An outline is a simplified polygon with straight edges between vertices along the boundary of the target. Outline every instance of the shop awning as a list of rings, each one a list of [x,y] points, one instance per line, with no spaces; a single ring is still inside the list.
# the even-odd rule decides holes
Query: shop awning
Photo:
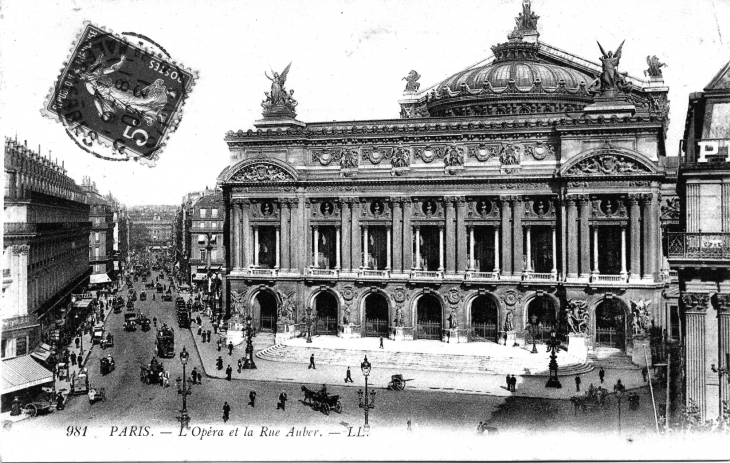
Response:
[[[47,344],[42,343],[30,354],[32,357],[45,363],[51,354],[51,346]]]
[[[52,372],[43,367],[28,355],[3,360],[2,365],[2,394],[18,391],[39,385],[53,382],[53,376]]]
[[[207,276],[207,274],[203,273],[196,273],[193,277],[193,281],[204,281]]]
[[[81,299],[76,301],[73,305],[74,308],[87,308],[92,304],[93,300],[94,299]]]
[[[107,274],[92,274],[90,277],[90,284],[100,284],[107,283],[111,282],[111,280]]]

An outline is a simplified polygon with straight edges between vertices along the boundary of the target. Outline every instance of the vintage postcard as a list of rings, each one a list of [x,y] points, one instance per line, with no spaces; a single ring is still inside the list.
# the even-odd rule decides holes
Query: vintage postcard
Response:
[[[4,146],[0,452],[2,461],[484,461],[730,460],[730,88],[730,1],[582,0],[339,1],[125,0],[0,1],[0,123]]]

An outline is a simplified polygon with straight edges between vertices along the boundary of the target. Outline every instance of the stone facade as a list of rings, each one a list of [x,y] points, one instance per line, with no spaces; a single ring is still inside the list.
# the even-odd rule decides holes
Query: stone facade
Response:
[[[680,302],[682,314],[682,340],[684,344],[684,370],[685,400],[688,405],[691,401],[699,407],[703,419],[717,418],[723,401],[730,403],[730,316],[728,311],[730,296],[730,171],[728,147],[730,143],[730,63],[728,63],[706,87],[703,92],[690,94],[677,188],[684,213],[681,217],[681,232],[668,233],[669,263],[678,270],[680,286]]]
[[[2,342],[3,358],[30,353],[40,340],[50,342],[51,334],[58,326],[57,321],[62,320],[63,309],[70,305],[71,292],[80,292],[80,288],[88,283],[90,274],[88,249],[91,226],[89,222],[89,207],[85,202],[85,192],[67,175],[65,168],[14,140],[6,139],[4,156],[5,186],[3,220],[4,229],[2,315]]]
[[[589,347],[607,345],[631,352],[635,335],[644,337],[669,323],[662,294],[671,284],[663,256],[662,204],[674,196],[674,172],[666,169],[664,137],[667,122],[666,86],[630,77],[616,104],[606,104],[608,96],[591,89],[583,77],[600,73],[600,67],[539,42],[535,30],[528,41],[521,32],[493,49],[496,55],[478,72],[481,88],[470,88],[461,73],[418,94],[410,84],[401,101],[401,119],[312,123],[264,117],[253,130],[227,133],[231,164],[218,175],[228,213],[226,244],[229,273],[225,282],[231,315],[251,313],[258,329],[277,329],[306,322],[311,307],[319,333],[374,335],[401,333],[403,339],[440,339],[451,332],[468,340],[498,341],[509,330],[523,343],[533,315],[542,332],[568,333],[566,309],[570,300],[584,301],[588,308]],[[648,303],[650,323],[637,326],[636,305]],[[571,79],[547,82],[560,69]],[[503,77],[510,68],[524,74]],[[279,325],[271,328],[272,313]]]

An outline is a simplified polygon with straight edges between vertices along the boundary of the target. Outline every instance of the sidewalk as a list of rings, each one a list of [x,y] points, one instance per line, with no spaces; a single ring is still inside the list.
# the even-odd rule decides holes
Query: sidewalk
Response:
[[[576,395],[582,395],[592,383],[596,388],[600,383],[597,369],[581,375],[581,392],[576,392],[574,376],[563,376],[559,378],[563,387],[559,389],[545,387],[546,378],[542,376],[522,376],[515,374],[517,381],[516,392],[509,392],[506,387],[506,376],[487,373],[477,373],[446,371],[430,371],[414,370],[389,366],[372,365],[372,369],[368,383],[376,388],[385,388],[394,374],[402,374],[405,379],[414,379],[407,382],[406,389],[479,394],[498,396],[512,396],[557,399],[567,400]],[[258,369],[237,371],[238,358],[244,358],[245,343],[234,347],[233,355],[229,356],[227,347],[222,347],[220,353],[217,349],[217,341],[221,336],[212,334],[210,343],[202,343],[197,333],[198,326],[193,322],[190,329],[205,373],[208,377],[226,379],[225,370],[229,364],[233,369],[232,380],[278,381],[317,386],[324,384],[363,388],[364,380],[359,364],[350,365],[353,383],[344,383],[346,367],[318,364],[316,369],[308,369],[308,363],[292,363],[269,361],[253,357]],[[627,389],[639,388],[647,385],[643,380],[640,370],[617,370],[605,369],[605,381],[603,386],[612,392],[617,379],[620,379]],[[213,330],[208,317],[201,315],[204,330]],[[215,362],[219,355],[223,360],[223,370],[217,370]],[[313,338],[316,347],[317,338]]]
[[[81,346],[83,346],[83,357],[82,364],[84,368],[88,359],[95,346],[93,343],[93,330],[86,334],[82,335],[83,341],[77,349],[73,341],[65,348],[68,348],[69,352],[75,352],[77,356],[81,354]],[[77,376],[81,369],[78,366],[78,359],[77,363],[69,367],[69,376],[64,380],[59,380],[57,375],[55,387],[57,392],[61,392],[67,401],[71,387],[71,378]],[[104,317],[104,324],[106,327],[106,323],[113,309],[113,304],[107,304],[105,300]],[[62,359],[65,349],[58,353],[59,360]]]

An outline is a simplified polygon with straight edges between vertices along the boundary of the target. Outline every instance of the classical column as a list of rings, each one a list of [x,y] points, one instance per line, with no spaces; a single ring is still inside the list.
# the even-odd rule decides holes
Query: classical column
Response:
[[[362,264],[363,268],[369,268],[369,244],[368,231],[368,227],[369,226],[365,225],[362,227],[363,231],[363,255]]]
[[[640,210],[638,194],[629,196],[629,218],[630,224],[629,235],[631,250],[630,275],[630,280],[639,280],[641,276],[641,262],[640,258],[641,254]]]
[[[319,268],[319,235],[318,226],[312,226],[313,232],[313,268]]]
[[[244,268],[248,268],[253,264],[252,260],[251,239],[250,214],[250,200],[243,200],[241,205],[242,209],[242,223],[241,227],[243,243],[242,244],[243,258],[242,263]]]
[[[291,268],[290,251],[291,253],[290,230],[290,224],[291,216],[290,201],[287,199],[280,202],[281,220],[280,227],[281,225],[281,251],[278,252],[281,256],[281,268],[287,271]]]
[[[646,194],[643,203],[643,219],[644,226],[643,235],[645,238],[645,245],[643,251],[643,280],[654,280],[656,254],[655,247],[656,236],[655,231],[655,220],[653,212],[654,207],[654,194]]]
[[[305,223],[304,212],[307,208],[300,208],[300,198],[292,198],[289,202],[290,209],[291,225],[289,228],[289,241],[291,249],[290,267],[290,271],[299,273],[306,265],[306,259],[308,258],[306,254],[308,245],[307,238],[307,232],[308,227],[305,227]]]
[[[475,258],[474,251],[475,253],[474,232],[474,226],[469,226],[469,257],[470,255],[469,264],[469,270],[474,272],[475,268]]]
[[[336,227],[336,240],[335,244],[336,248],[336,265],[335,267],[338,271],[341,267],[341,244],[340,227]]]
[[[385,270],[386,270],[390,271],[392,267],[391,266],[391,246],[392,242],[391,233],[391,229],[390,227],[386,227],[386,263]]]
[[[566,240],[563,244],[563,248],[567,250],[567,278],[578,278],[578,253],[576,248],[578,241],[577,208],[575,198],[571,196],[566,198],[567,234]]]
[[[555,278],[557,275],[557,256],[556,229],[556,225],[551,226],[552,238],[552,266],[551,273]]]
[[[593,267],[592,274],[599,274],[600,272],[598,260],[598,227],[597,225],[593,227]]]
[[[500,237],[499,226],[495,226],[494,229],[494,268],[493,270],[497,275],[500,271],[500,249],[499,245],[500,241]]]
[[[463,274],[467,267],[467,249],[466,224],[465,220],[466,216],[466,203],[464,197],[456,197],[456,249],[457,253],[456,264],[456,272]]]
[[[254,230],[254,266],[258,266],[259,264],[259,227],[255,224],[253,228]]]
[[[233,268],[238,270],[241,266],[241,259],[240,234],[241,236],[240,221],[241,213],[240,206],[237,200],[234,200],[231,205],[231,218],[229,222],[230,230],[230,253]]]
[[[717,293],[718,335],[718,363],[717,367],[726,369],[730,368],[730,334],[730,294]],[[724,400],[730,405],[730,382],[727,375],[730,375],[730,373],[726,373],[719,382],[720,405]]]
[[[508,276],[512,276],[512,243],[510,226],[511,218],[511,210],[510,203],[511,197],[507,196],[500,197],[501,205],[501,232],[502,270],[503,275]]]
[[[444,268],[444,227],[439,227],[439,266],[438,270],[443,272]]]
[[[351,230],[352,198],[343,198],[340,202],[342,206],[341,231],[342,229],[341,244],[341,248],[344,252],[342,266],[345,271],[350,271],[352,267],[351,255],[350,251],[351,247]]]
[[[281,231],[279,227],[275,228],[276,245],[275,260],[276,258],[275,267],[277,269],[279,269],[281,265],[281,257],[280,259],[281,253]]]
[[[685,346],[686,404],[689,405],[690,399],[699,407],[702,421],[706,420],[706,349],[705,322],[706,312],[709,300],[709,293],[681,292],[681,298],[684,306],[685,316]]]
[[[513,268],[512,275],[517,276],[521,274],[525,268],[525,262],[523,250],[523,233],[522,220],[524,212],[523,201],[517,196],[512,202],[512,213],[513,219],[512,223],[513,247]]]
[[[403,213],[402,230],[403,234],[402,241],[403,259],[402,257],[403,266],[402,270],[407,271],[413,268],[414,261],[413,256],[413,238],[411,222],[412,212],[412,202],[411,198],[405,198],[403,205]]]
[[[701,209],[700,198],[700,183],[691,183],[687,182],[686,187],[686,211],[684,211],[687,222],[687,233],[698,233],[701,227],[700,216]]]
[[[351,220],[352,231],[351,246],[350,250],[351,256],[352,268],[357,268],[354,266],[361,266],[362,260],[362,237],[359,219],[360,219],[360,203],[357,198],[353,198]]]
[[[621,225],[621,269],[620,274],[622,278],[622,281],[625,280],[628,274],[626,264],[626,229],[625,225]]]
[[[420,248],[420,228],[419,226],[415,226],[415,253],[416,251],[415,258],[415,263],[414,267],[417,271],[421,268],[420,263],[421,265]]]
[[[590,265],[590,236],[589,223],[591,212],[591,202],[587,196],[582,196],[580,200],[580,260],[581,264],[580,269],[580,278],[589,278],[591,270]]]
[[[448,249],[446,253],[446,263],[445,270],[447,274],[453,274],[456,270],[456,257],[457,249],[455,227],[455,211],[452,197],[444,197],[445,213],[445,224],[446,242],[449,243]],[[443,262],[439,265],[443,268]]]
[[[525,272],[529,272],[532,271],[531,258],[532,258],[531,251],[531,228],[529,225],[525,227],[526,231],[526,254],[527,252],[526,259]]]
[[[395,198],[391,203],[393,212],[392,221],[392,249],[393,257],[391,265],[395,273],[401,273],[403,269],[403,249],[405,245],[403,239],[403,226],[402,222],[403,218],[403,210],[401,198]]]

